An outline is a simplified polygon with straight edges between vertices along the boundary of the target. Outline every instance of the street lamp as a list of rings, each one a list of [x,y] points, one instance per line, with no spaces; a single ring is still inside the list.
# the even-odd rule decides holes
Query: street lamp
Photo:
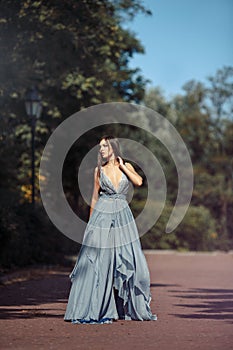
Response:
[[[33,87],[29,89],[26,93],[25,98],[25,106],[27,114],[30,119],[31,123],[31,184],[32,188],[31,201],[34,208],[35,200],[35,132],[36,120],[40,117],[42,110],[41,98],[40,97],[36,88],[37,87]]]

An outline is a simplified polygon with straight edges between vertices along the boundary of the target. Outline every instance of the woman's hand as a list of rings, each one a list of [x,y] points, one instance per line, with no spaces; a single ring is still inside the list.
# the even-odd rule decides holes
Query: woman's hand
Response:
[[[119,162],[119,168],[121,168],[124,172],[127,175],[134,185],[141,186],[143,182],[143,178],[136,172],[133,166],[129,163],[123,163],[123,162],[122,158],[118,156],[117,158]]]

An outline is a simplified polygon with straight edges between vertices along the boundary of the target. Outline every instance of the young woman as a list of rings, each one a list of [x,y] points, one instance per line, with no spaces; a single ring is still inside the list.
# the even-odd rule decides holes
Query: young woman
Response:
[[[152,314],[150,307],[151,296],[150,289],[150,278],[147,263],[142,250],[136,224],[133,215],[126,199],[130,181],[137,186],[141,186],[143,180],[131,164],[124,161],[121,155],[118,139],[107,135],[102,137],[99,143],[98,164],[94,172],[94,186],[91,204],[89,220],[85,231],[81,249],[70,277],[72,284],[64,319],[73,323],[111,323],[119,319],[130,320],[157,320],[157,316]]]

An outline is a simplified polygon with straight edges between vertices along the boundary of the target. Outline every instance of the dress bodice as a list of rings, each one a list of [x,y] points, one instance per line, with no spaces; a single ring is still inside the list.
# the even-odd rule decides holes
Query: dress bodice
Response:
[[[101,166],[100,171],[100,176],[99,180],[100,186],[101,187],[100,194],[110,195],[110,196],[115,194],[121,195],[119,194],[125,195],[127,194],[129,186],[129,182],[128,178],[122,170],[122,174],[121,179],[116,189],[114,185],[113,185],[109,177],[106,175]]]

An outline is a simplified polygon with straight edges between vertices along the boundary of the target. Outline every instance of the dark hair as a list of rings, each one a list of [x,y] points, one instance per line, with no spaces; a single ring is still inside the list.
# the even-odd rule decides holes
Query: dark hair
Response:
[[[124,163],[125,163],[124,158],[123,160],[120,148],[120,144],[118,139],[112,135],[105,135],[101,137],[99,141],[100,143],[102,140],[106,140],[108,144],[108,149],[109,147],[109,142],[112,147],[114,154],[116,158],[119,156],[122,158],[123,162]],[[106,164],[107,162],[103,160],[101,155],[98,151],[98,158],[97,162],[98,168],[98,176],[100,173],[100,168],[101,166]]]

